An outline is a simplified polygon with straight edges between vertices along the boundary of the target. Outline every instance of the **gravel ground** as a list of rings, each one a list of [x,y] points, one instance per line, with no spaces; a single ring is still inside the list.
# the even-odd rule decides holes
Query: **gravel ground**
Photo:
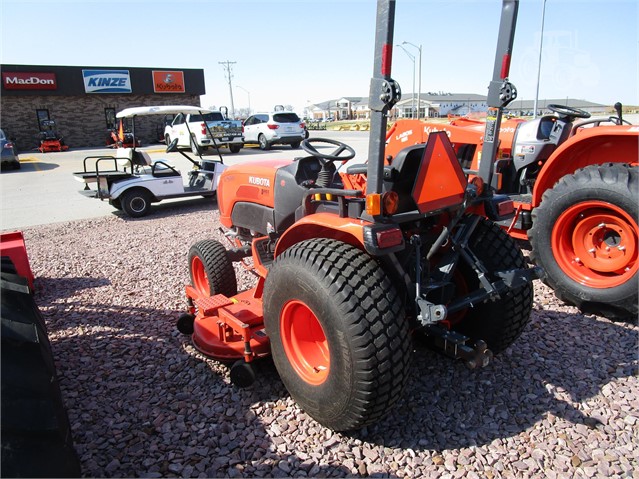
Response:
[[[175,319],[185,309],[184,286],[188,280],[187,252],[190,245],[201,239],[220,237],[214,203],[203,199],[176,207],[165,205],[146,218],[135,220],[115,216],[24,229],[30,259],[36,278],[36,300],[47,322],[62,389],[85,477],[434,477],[449,478],[626,477],[639,478],[639,391],[637,351],[639,327],[585,315],[558,302],[550,291],[537,281],[533,319],[520,339],[483,371],[468,371],[464,365],[417,347],[405,396],[382,422],[349,434],[336,434],[314,422],[292,402],[270,361],[260,363],[257,384],[243,391],[231,386],[227,368],[200,355],[175,328]],[[248,283],[252,277],[242,270],[240,282]]]

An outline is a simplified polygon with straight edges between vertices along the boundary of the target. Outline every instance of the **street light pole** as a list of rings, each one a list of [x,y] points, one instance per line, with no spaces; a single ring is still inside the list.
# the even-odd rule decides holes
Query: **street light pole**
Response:
[[[237,87],[238,88],[246,92],[248,96],[248,115],[246,116],[250,116],[251,114],[251,105],[250,96],[250,92],[244,88],[238,85],[236,85]]]
[[[415,60],[415,56],[409,52],[406,48],[399,44],[395,46],[399,46],[409,57],[413,63],[413,77],[412,100],[412,111],[411,118],[415,118],[415,68],[416,64]]]
[[[539,53],[538,68],[537,77],[536,92],[534,104],[534,111],[533,118],[537,118],[539,89],[542,57],[543,34],[544,30],[545,10],[546,0],[542,0],[542,14],[541,29],[539,49]]]
[[[410,42],[404,41],[402,44],[410,45],[419,50],[419,71],[418,75],[419,75],[418,86],[417,109],[417,118],[420,119],[421,117],[421,96],[422,74],[422,46],[421,44],[418,46]]]

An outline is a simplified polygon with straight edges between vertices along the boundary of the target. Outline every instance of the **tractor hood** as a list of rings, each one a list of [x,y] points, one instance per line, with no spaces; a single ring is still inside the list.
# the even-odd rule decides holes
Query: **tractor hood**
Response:
[[[220,221],[227,229],[232,227],[231,213],[236,203],[248,203],[257,204],[269,208],[274,208],[274,189],[276,173],[278,169],[291,163],[292,160],[281,160],[268,160],[229,166],[220,177],[217,193],[220,216]]]

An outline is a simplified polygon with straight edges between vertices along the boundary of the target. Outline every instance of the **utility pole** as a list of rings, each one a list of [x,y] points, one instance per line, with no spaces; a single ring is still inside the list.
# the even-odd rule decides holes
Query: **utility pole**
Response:
[[[232,62],[228,60],[224,62],[217,62],[224,67],[226,74],[227,79],[229,86],[230,95],[231,111],[231,118],[235,119],[234,104],[233,98],[232,81],[233,76],[232,73],[232,65],[237,62]]]

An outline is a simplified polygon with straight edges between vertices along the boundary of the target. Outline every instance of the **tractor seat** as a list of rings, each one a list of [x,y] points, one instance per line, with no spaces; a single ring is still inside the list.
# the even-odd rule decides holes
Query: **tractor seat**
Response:
[[[393,160],[388,170],[388,175],[385,170],[383,191],[393,191],[397,193],[399,200],[398,213],[406,212],[416,210],[417,206],[412,195],[415,182],[417,178],[424,153],[425,145],[421,144],[412,146],[401,150]]]

